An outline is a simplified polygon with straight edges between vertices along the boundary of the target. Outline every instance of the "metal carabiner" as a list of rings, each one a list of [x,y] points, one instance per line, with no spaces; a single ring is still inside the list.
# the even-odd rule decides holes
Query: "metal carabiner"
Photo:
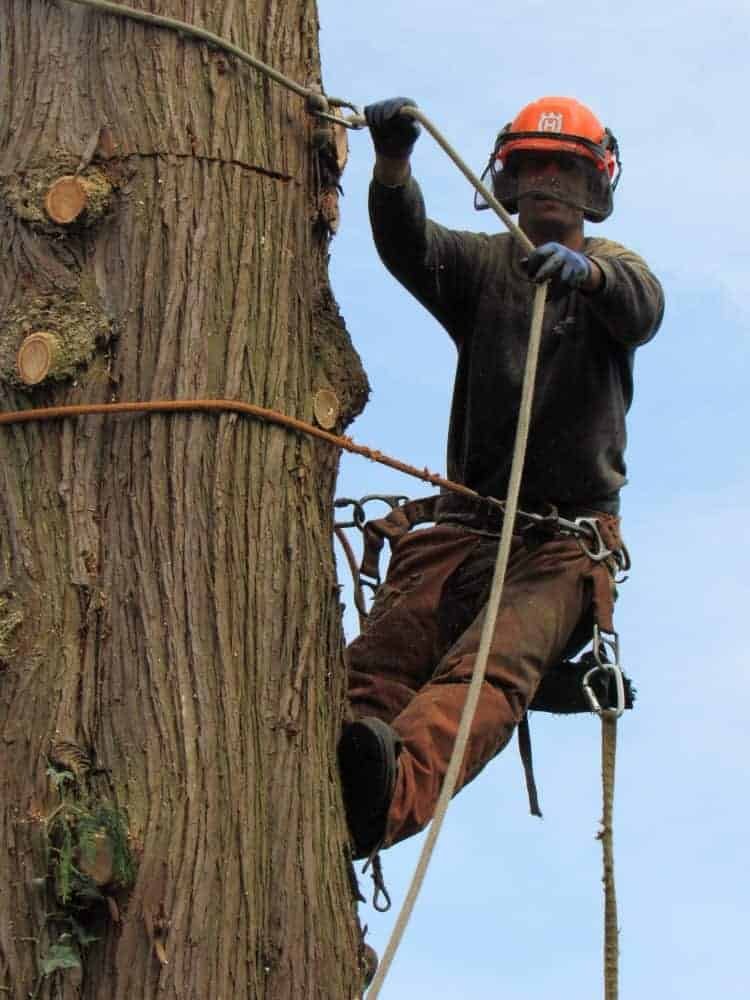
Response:
[[[334,522],[334,530],[347,558],[354,583],[354,601],[361,620],[367,617],[367,611],[365,607],[363,589],[368,588],[374,596],[383,582],[379,574],[367,579],[358,566],[354,552],[344,532],[348,528],[356,528],[363,534],[368,519],[365,505],[372,501],[379,501],[387,504],[392,511],[410,500],[407,495],[383,494],[370,494],[358,499],[345,497],[334,500],[334,508],[338,510],[348,507],[352,508],[352,520]]]
[[[365,587],[369,588],[374,596],[382,583],[382,579],[379,575],[370,579],[365,579],[364,574],[360,571],[358,575],[358,579],[360,587]]]
[[[389,505],[393,509],[401,505],[402,502],[409,502],[409,497],[405,495],[383,494],[372,494],[363,496],[358,503],[363,506],[370,501],[381,501]]]
[[[619,662],[619,635],[615,632],[611,633],[611,637],[602,635],[599,626],[595,624],[593,634],[593,654],[597,665],[588,670],[582,680],[583,690],[591,708],[599,717],[608,716],[617,719],[623,714],[626,706],[624,677]],[[616,689],[616,702],[614,707],[603,707],[591,685],[591,679],[599,673],[609,674],[614,677]],[[607,660],[606,655],[607,649],[612,653],[613,661]]]
[[[594,517],[582,517],[575,517],[574,524],[581,532],[579,539],[582,548],[586,555],[595,562],[603,562],[613,554],[613,550],[609,549],[605,543],[600,530],[598,519]],[[589,548],[583,540],[586,532],[594,544],[594,548]]]
[[[373,501],[379,501],[387,504],[392,511],[401,505],[402,502],[408,502],[410,497],[403,495],[379,494],[370,494],[362,497],[357,503],[354,514],[355,519],[361,516],[362,520],[356,524],[362,529],[367,519],[365,511],[365,505]]]
[[[358,527],[361,531],[366,520],[366,515],[361,501],[347,497],[334,500],[334,509],[341,509],[348,506],[353,506],[352,521],[336,522],[335,527],[343,528]]]

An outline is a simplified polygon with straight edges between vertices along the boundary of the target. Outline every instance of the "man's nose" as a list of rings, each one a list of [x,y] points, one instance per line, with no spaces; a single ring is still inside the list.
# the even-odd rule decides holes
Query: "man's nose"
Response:
[[[538,162],[535,166],[535,172],[541,176],[557,176],[560,172],[559,164],[553,159],[549,159],[547,160]]]

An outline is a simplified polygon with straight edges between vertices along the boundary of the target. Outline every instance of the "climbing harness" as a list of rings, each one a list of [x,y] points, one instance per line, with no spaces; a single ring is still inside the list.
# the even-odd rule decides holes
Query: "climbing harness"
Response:
[[[415,904],[450,801],[453,796],[485,673],[490,645],[500,605],[514,528],[517,522],[519,493],[529,430],[547,287],[545,283],[536,287],[507,496],[504,501],[491,501],[503,511],[497,558],[477,656],[450,761],[435,812],[422,849],[415,874],[380,965],[367,994],[369,1000],[377,998]],[[69,0],[112,15],[163,27],[199,39],[232,55],[305,99],[308,112],[347,128],[363,128],[367,124],[354,103],[330,97],[300,85],[220,36],[182,21],[103,0]],[[344,448],[344,439],[282,414],[233,400],[187,400],[82,405],[0,414],[0,424],[86,415],[90,413],[226,411],[244,413],[307,433]],[[489,206],[496,213],[527,254],[535,250],[532,243],[497,200],[420,109],[405,106],[400,112],[420,122]],[[600,561],[613,556],[598,529],[577,518],[570,533],[583,533],[591,544],[592,559]],[[614,966],[610,960],[605,977],[606,1000],[616,1000],[617,976],[616,912],[609,906],[606,917],[614,923],[614,939],[607,937],[607,956],[614,949]],[[382,455],[349,443],[348,449],[382,462]],[[424,471],[415,470],[418,477],[442,486],[449,482]],[[600,708],[603,724],[613,728],[617,718]],[[608,788],[613,785],[613,754],[610,740],[607,747],[612,766],[605,783]],[[602,837],[611,823],[611,807],[605,805]],[[450,484],[449,488],[470,496],[479,496],[473,491]],[[353,116],[330,113],[337,108],[349,108]],[[545,516],[533,515],[540,518],[534,527],[545,529]],[[611,869],[611,840],[605,859]],[[383,463],[402,468],[404,463]],[[605,670],[603,663],[597,663],[596,670]]]
[[[437,507],[442,495],[435,495],[414,500],[402,495],[382,494],[371,494],[359,499],[342,498],[335,501],[334,508],[352,507],[352,521],[335,522],[338,529],[358,528],[363,536],[363,553],[360,567],[353,575],[355,590],[366,586],[374,591],[381,582],[379,558],[385,541],[394,542],[416,525],[434,522],[437,516]],[[579,516],[572,519],[561,516],[556,508],[550,505],[546,514],[516,509],[516,531],[529,540],[533,537],[544,539],[560,536],[576,538],[587,556],[597,564],[612,559],[619,574],[627,572],[631,565],[628,551],[617,530],[612,527],[609,519],[592,516]],[[391,510],[385,517],[368,521],[364,506],[374,501],[387,503]],[[487,512],[494,517],[495,526],[500,524],[505,511],[505,503],[494,498],[480,498],[492,509]],[[470,528],[477,533],[499,538],[500,531]],[[441,522],[450,524],[451,516],[442,516]],[[617,576],[614,582],[624,582],[625,577]]]
[[[620,714],[635,703],[632,684],[619,667],[619,636],[610,630],[615,587],[600,583],[612,572],[601,567],[595,591],[593,633],[577,629],[562,661],[546,673],[528,709],[555,714],[577,714],[609,710]],[[352,519],[335,523],[336,536],[343,546],[351,573],[355,605],[362,629],[368,617],[364,594],[365,587],[374,595],[381,583],[380,558],[385,541],[393,546],[415,526],[437,521],[441,494],[414,500],[398,495],[372,494],[359,499],[343,498],[334,501],[337,509],[352,507]],[[518,509],[516,529],[529,546],[561,535],[577,538],[582,549],[595,564],[608,560],[618,573],[630,567],[630,558],[624,543],[608,519],[597,517],[562,518],[554,509],[543,516]],[[525,775],[531,814],[541,816],[533,770],[528,713],[519,724],[518,735],[520,753]],[[345,533],[350,527],[360,531],[362,553],[359,565]],[[374,501],[386,503],[390,509],[384,517],[368,520],[365,507]],[[500,533],[462,525],[467,531],[496,539]],[[593,649],[576,661],[570,659],[590,642]],[[440,523],[451,523],[450,517],[440,516]],[[612,585],[623,578],[611,576]]]

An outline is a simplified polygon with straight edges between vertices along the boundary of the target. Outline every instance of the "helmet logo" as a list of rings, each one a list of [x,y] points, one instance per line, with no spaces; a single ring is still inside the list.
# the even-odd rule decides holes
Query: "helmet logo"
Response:
[[[545,112],[540,115],[538,127],[538,131],[543,132],[562,132],[563,124],[563,117],[562,113],[550,112]]]

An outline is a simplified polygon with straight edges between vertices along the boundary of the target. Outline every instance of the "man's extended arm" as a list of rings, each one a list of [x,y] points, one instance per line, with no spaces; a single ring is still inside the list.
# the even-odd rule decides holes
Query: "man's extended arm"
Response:
[[[415,103],[407,98],[396,98],[366,107],[365,111],[376,152],[375,165],[369,200],[370,216],[376,247],[386,267],[436,318],[457,341],[461,339],[461,330],[466,328],[466,309],[481,274],[480,249],[486,238],[475,234],[458,232],[438,225],[427,218],[421,190],[411,175],[409,156],[420,130],[416,122],[399,114],[400,107]]]

